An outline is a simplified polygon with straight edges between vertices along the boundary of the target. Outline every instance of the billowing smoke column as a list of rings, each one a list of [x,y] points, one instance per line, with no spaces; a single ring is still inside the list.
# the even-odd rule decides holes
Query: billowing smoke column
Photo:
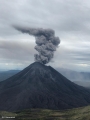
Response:
[[[50,29],[46,29],[38,28],[37,29],[33,28],[29,28],[25,27],[27,28],[18,26],[12,26],[19,31],[21,31],[23,33],[27,33],[31,35],[35,36],[37,46],[36,44],[35,48],[38,52],[40,54],[35,54],[34,57],[35,57],[35,61],[45,64],[49,62],[53,57],[54,55],[54,51],[56,51],[56,49],[58,46],[60,42],[60,41],[59,37],[55,37],[55,33],[54,30]]]

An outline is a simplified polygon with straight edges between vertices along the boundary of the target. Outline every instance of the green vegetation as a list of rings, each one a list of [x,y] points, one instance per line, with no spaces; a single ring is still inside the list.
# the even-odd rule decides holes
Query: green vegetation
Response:
[[[90,106],[86,106],[86,107],[77,108],[68,110],[61,111],[59,110],[55,110],[41,109],[31,109],[27,110],[19,111],[15,113],[5,112],[0,112],[0,116],[15,116],[16,118],[16,120],[90,120]]]
[[[0,118],[2,118],[2,120],[6,120],[6,119],[3,119],[7,117],[16,117],[17,115],[16,113],[8,112],[7,111],[0,111]],[[9,118],[7,118],[9,120]],[[10,119],[13,120],[10,118]],[[1,120],[1,119],[0,120]]]

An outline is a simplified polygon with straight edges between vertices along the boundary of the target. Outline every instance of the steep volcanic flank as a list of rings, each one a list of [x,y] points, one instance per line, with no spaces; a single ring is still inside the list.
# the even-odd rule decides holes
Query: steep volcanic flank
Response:
[[[38,62],[35,62],[17,74],[10,78],[4,81],[0,82],[0,110],[15,111],[24,109],[35,108],[40,108],[57,109],[65,109],[83,106],[90,104],[90,92],[86,89],[77,85],[70,81],[50,66],[46,66]]]

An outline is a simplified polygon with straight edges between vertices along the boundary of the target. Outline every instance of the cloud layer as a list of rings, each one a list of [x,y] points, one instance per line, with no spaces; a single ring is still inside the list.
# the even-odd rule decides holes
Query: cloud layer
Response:
[[[46,29],[49,28],[54,29],[56,33],[56,36],[60,36],[61,42],[60,46],[55,54],[55,58],[52,60],[55,61],[49,64],[55,67],[64,67],[76,70],[83,71],[90,71],[90,61],[89,63],[90,55],[90,49],[89,51],[90,45],[90,34],[89,36],[90,30],[90,14],[89,16],[90,10],[90,1],[88,0],[84,1],[80,0],[64,0],[66,1],[60,0],[31,0],[4,0],[2,1],[0,0],[0,65],[2,69],[7,67],[8,68],[9,67],[13,69],[17,67],[18,68],[22,68],[31,63],[34,62],[33,54],[35,53],[34,48],[35,42],[33,42],[33,38],[30,37],[26,34],[23,35],[12,27],[12,24],[23,25],[29,27],[37,27]]]

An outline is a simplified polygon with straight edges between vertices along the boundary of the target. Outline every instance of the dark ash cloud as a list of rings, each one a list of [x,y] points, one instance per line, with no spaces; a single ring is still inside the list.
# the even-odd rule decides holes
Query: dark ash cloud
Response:
[[[25,27],[15,26],[16,25],[12,26],[19,31],[21,31],[23,33],[29,33],[27,34],[35,36],[36,40],[36,44],[37,44],[35,47],[35,48],[38,52],[40,54],[35,54],[34,57],[35,57],[35,61],[40,62],[44,64],[48,63],[49,62],[50,62],[54,55],[54,51],[56,51],[56,49],[58,46],[60,42],[60,41],[59,37],[55,37],[55,33],[54,30],[50,29],[36,28],[31,28]]]

